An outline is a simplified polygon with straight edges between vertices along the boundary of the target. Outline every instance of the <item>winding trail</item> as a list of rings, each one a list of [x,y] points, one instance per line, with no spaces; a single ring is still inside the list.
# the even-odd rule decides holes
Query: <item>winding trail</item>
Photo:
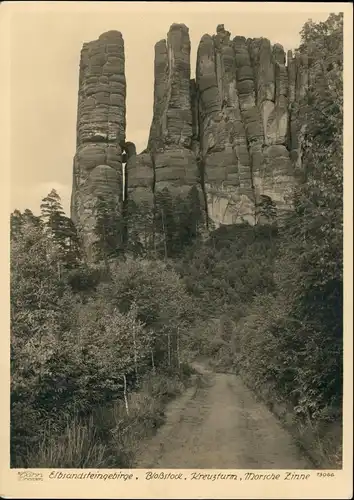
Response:
[[[314,467],[302,454],[287,431],[283,429],[279,422],[263,404],[258,402],[253,394],[242,382],[239,376],[233,374],[215,373],[199,363],[194,363],[194,367],[199,373],[196,385],[190,388],[180,397],[171,402],[166,409],[166,423],[159,428],[156,435],[143,441],[136,459],[135,468],[190,468],[273,469],[310,469]]]

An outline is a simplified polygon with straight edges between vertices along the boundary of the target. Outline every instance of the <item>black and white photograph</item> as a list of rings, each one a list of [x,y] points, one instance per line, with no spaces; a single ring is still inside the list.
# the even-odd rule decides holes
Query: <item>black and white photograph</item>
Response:
[[[29,469],[118,469],[122,475],[139,468],[151,471],[190,469],[196,474],[219,472],[218,481],[238,470],[247,481],[281,472],[295,482],[306,478],[307,471],[325,471],[330,476],[343,469],[343,157],[343,17],[340,4],[323,4],[321,11],[297,4],[292,10],[252,8],[232,2],[219,11],[217,2],[195,4],[162,2],[153,8],[129,9],[129,3],[112,2],[111,8],[90,10],[90,2],[82,2],[82,12],[67,5],[55,10],[13,10],[10,32],[10,152],[10,307],[10,469]]]

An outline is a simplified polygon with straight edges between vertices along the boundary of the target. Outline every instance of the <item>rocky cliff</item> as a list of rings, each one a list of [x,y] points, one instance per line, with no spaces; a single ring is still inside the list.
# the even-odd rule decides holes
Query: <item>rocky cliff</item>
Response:
[[[199,95],[199,123],[201,151],[204,162],[204,187],[207,197],[209,217],[216,222],[228,224],[246,220],[252,224],[257,220],[256,204],[265,196],[275,203],[279,214],[289,209],[288,193],[295,181],[294,165],[291,161],[291,150],[296,157],[297,125],[289,120],[290,104],[302,96],[306,82],[298,80],[303,66],[290,56],[290,65],[286,66],[284,48],[276,43],[272,48],[270,41],[263,38],[247,40],[243,37],[237,36],[231,40],[230,33],[220,25],[215,36],[204,35],[199,45],[197,61],[197,88]],[[289,124],[294,126],[291,141]],[[293,88],[296,80],[298,88]]]
[[[308,83],[308,64],[305,56],[285,54],[283,47],[264,38],[249,39],[239,36],[233,38],[223,25],[218,25],[215,36],[203,35],[198,48],[195,80],[191,79],[189,30],[184,24],[172,24],[166,38],[155,44],[154,79],[154,98],[152,122],[146,150],[137,156],[134,143],[125,143],[125,104],[124,45],[121,33],[113,31],[100,36],[98,40],[84,45],[81,55],[76,155],[74,161],[74,176],[72,200],[72,217],[84,235],[89,239],[95,219],[93,206],[96,196],[115,197],[119,203],[132,204],[137,208],[142,205],[146,220],[151,221],[158,194],[168,190],[172,198],[185,199],[193,188],[197,192],[202,209],[214,226],[241,222],[258,223],[257,205],[264,197],[274,203],[279,215],[290,208],[289,193],[296,180],[296,173],[301,165],[301,144],[299,140],[303,120],[299,104],[305,94]],[[122,167],[126,163],[124,190],[122,184]]]
[[[121,204],[123,196],[122,185],[122,155],[125,142],[126,98],[126,90],[124,44],[121,32],[111,31],[101,35],[98,40],[84,44],[81,53],[79,83],[76,154],[74,158],[73,173],[73,182],[71,204],[71,216],[78,229],[89,255],[94,239],[95,215],[97,200],[101,198]]]

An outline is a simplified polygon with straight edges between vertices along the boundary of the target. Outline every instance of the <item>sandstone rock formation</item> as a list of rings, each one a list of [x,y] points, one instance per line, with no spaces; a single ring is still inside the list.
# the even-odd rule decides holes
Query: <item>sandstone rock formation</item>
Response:
[[[238,74],[234,47],[229,34],[221,24],[217,29],[217,35],[213,37],[207,35],[203,36],[198,49],[196,75],[196,80],[199,97],[199,123],[201,155],[203,159],[204,171],[204,188],[207,195],[209,217],[218,225],[222,223],[233,223],[237,221],[237,216],[242,214],[246,220],[252,221],[254,206],[249,152],[247,146],[247,116],[242,115],[254,106],[251,93],[237,93],[237,78],[241,83],[241,90],[243,90],[245,77],[250,77],[246,61],[242,61],[242,72]]]
[[[151,211],[155,208],[160,214],[160,210],[155,203],[156,199],[160,200],[159,195],[167,189],[172,198],[181,199],[187,198],[192,188],[197,186],[200,200],[204,208],[204,197],[201,183],[198,159],[198,150],[199,146],[197,129],[198,123],[197,109],[192,106],[197,102],[192,100],[195,83],[190,80],[190,41],[188,28],[182,24],[174,24],[170,27],[166,40],[162,40],[156,43],[155,48],[154,71],[154,97],[153,114],[148,143],[146,150],[127,163],[127,170],[128,198],[135,201],[135,209],[140,215],[145,214],[146,220],[152,220]]]
[[[124,48],[124,43],[121,33],[117,31],[111,31],[101,35],[98,40],[84,44],[81,52],[77,128],[77,146],[73,169],[73,183],[71,205],[71,216],[78,229],[89,255],[94,238],[95,212],[95,205],[99,197],[109,200],[114,200],[119,204],[122,200],[122,150],[125,141],[126,99],[126,90]]]
[[[135,144],[128,142],[125,144],[126,156],[126,169],[125,173],[126,189],[126,198],[136,203],[146,203],[152,207],[153,203],[154,175],[151,155],[147,150],[138,155],[137,156]]]
[[[173,24],[168,32],[167,39],[159,42],[155,45],[155,75],[153,119],[149,138],[148,147],[154,158],[155,180],[155,193],[167,187],[172,193],[185,194],[190,187],[198,183],[199,177],[196,156],[192,150],[193,127],[190,73],[190,41],[188,28],[182,24]]]
[[[244,220],[254,224],[257,218],[256,205],[262,195],[270,197],[276,204],[280,212],[289,208],[286,196],[287,190],[294,185],[293,168],[287,148],[288,134],[288,80],[284,49],[278,43],[272,47],[268,39],[247,39],[239,36],[230,41],[230,33],[225,30],[223,25],[218,25],[216,36],[205,35],[202,39],[198,50],[197,71],[197,80],[201,97],[200,129],[202,130],[200,140],[205,161],[205,188],[207,195],[209,216],[215,221],[228,224]]]
[[[95,199],[100,196],[112,197],[125,206],[132,204],[145,207],[139,217],[151,223],[157,195],[166,188],[177,199],[187,198],[191,190],[197,188],[203,208],[215,225],[236,223],[244,221],[254,224],[259,220],[257,209],[259,201],[266,198],[274,202],[279,214],[290,209],[288,193],[296,182],[296,174],[301,168],[301,138],[305,119],[301,110],[301,101],[305,96],[308,83],[308,62],[306,56],[288,53],[287,62],[283,47],[264,38],[249,39],[239,36],[233,38],[223,25],[218,25],[214,36],[203,35],[198,48],[195,80],[191,79],[189,30],[184,24],[172,24],[166,38],[156,43],[154,69],[154,98],[152,122],[146,150],[137,155],[134,143],[125,143],[125,104],[124,45],[121,33],[112,31],[100,36],[98,40],[85,44],[81,53],[76,156],[74,160],[74,175],[72,201],[72,216],[80,231],[90,240],[95,217],[94,210]]]

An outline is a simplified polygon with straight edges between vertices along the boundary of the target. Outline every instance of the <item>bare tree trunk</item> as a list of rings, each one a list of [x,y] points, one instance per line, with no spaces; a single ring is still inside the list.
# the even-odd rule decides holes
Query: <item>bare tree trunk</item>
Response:
[[[152,219],[152,247],[154,251],[155,256],[157,255],[156,246],[156,201],[154,196],[153,208]],[[154,184],[155,182],[155,153],[156,149],[154,141],[152,143],[152,151],[150,152],[150,156],[152,164],[154,175]]]
[[[151,356],[152,366],[152,370],[155,375],[156,372],[155,368],[154,357],[153,350],[151,348]]]
[[[58,272],[58,277],[60,281],[61,278],[61,264],[59,261],[57,264]]]
[[[155,234],[155,230],[153,233],[153,242],[154,254],[156,257],[157,253],[156,240]]]
[[[163,210],[161,210],[162,222],[164,238],[164,259],[167,260],[167,249],[166,232],[165,225],[164,214]]]
[[[124,397],[126,412],[128,416],[129,414],[129,408],[127,394],[127,388],[126,377],[127,376],[123,375],[124,385]]]
[[[171,365],[171,340],[170,331],[168,331],[168,360],[168,364],[170,368]]]
[[[180,370],[181,365],[180,354],[180,341],[179,328],[177,328],[176,340],[177,356],[178,369]]]
[[[136,380],[138,383],[138,367],[137,358],[137,354],[136,337],[135,330],[133,327],[133,337],[134,355],[134,362],[135,372]]]

